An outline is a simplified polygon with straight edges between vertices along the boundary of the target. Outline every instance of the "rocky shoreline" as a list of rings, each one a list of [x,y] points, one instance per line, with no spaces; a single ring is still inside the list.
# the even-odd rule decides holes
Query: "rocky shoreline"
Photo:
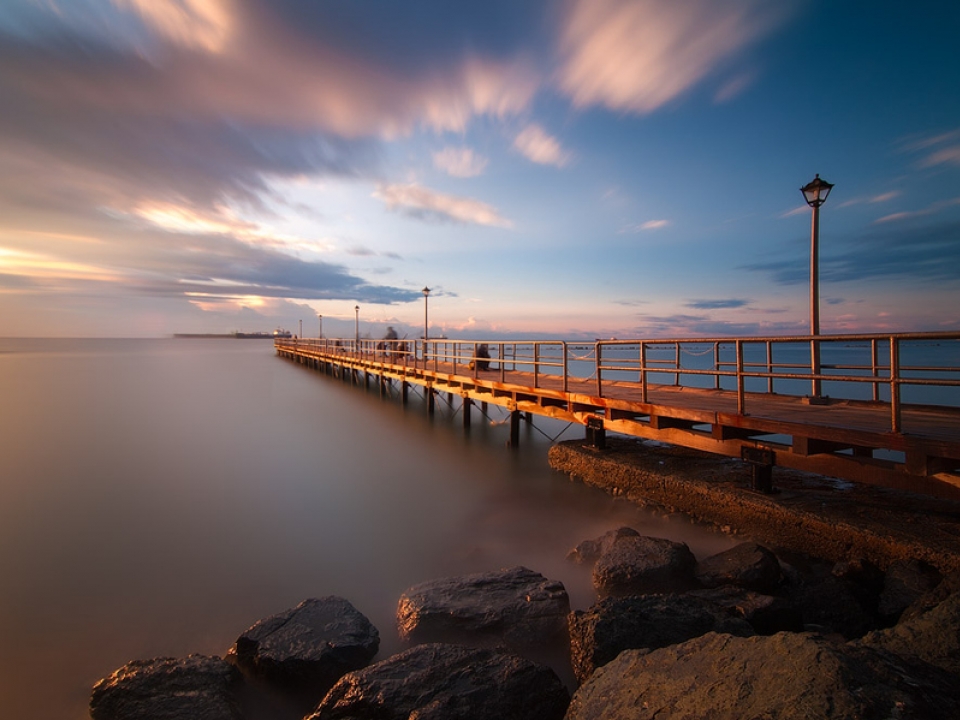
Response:
[[[660,448],[616,446],[603,454],[569,443],[551,449],[552,465],[637,502],[691,515],[744,535],[746,541],[720,554],[697,560],[684,543],[641,535],[631,528],[613,528],[601,537],[587,539],[568,553],[568,561],[590,565],[598,600],[590,609],[572,611],[564,585],[523,566],[437,580],[411,587],[398,598],[396,632],[408,648],[390,657],[377,659],[381,631],[343,597],[314,598],[257,622],[239,635],[223,657],[194,656],[133,661],[95,684],[91,697],[92,720],[213,720],[472,719],[589,720],[629,718],[955,718],[960,708],[960,573],[950,523],[954,507],[793,474],[775,473],[778,495],[761,495],[750,490],[749,471],[735,463]]]

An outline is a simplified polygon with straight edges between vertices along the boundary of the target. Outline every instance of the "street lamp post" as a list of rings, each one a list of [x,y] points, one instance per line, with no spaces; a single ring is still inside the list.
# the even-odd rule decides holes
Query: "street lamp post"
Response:
[[[358,352],[359,350],[359,307],[357,304],[355,307],[355,317],[356,315],[355,324],[355,341]]]
[[[800,189],[807,203],[812,209],[811,244],[810,279],[810,315],[811,341],[811,372],[815,376],[812,382],[812,398],[820,398],[821,383],[817,377],[820,373],[820,351],[819,342],[816,338],[819,334],[819,207],[826,201],[834,185],[822,180],[817,173],[815,179]]]
[[[322,339],[323,337],[322,322],[323,316],[322,314],[318,314],[319,326],[319,339]]]

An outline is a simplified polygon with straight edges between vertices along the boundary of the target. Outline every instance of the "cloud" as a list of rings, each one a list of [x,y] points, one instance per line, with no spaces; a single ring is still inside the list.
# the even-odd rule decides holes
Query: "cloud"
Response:
[[[821,245],[820,270],[821,281],[838,283],[877,280],[908,282],[923,286],[935,283],[954,286],[960,283],[960,244],[957,240],[960,235],[960,222],[952,221],[920,226],[913,223],[894,224],[877,227],[855,238],[839,242],[833,249]],[[760,263],[751,263],[742,267],[747,270],[769,274],[775,282],[785,285],[809,282],[809,258],[805,256]]]
[[[487,158],[477,154],[472,149],[464,147],[459,148],[447,147],[440,151],[433,153],[433,163],[435,167],[446,172],[451,176],[464,178],[478,176],[482,174],[488,163]]]
[[[188,48],[195,48],[215,53],[222,51],[232,33],[231,3],[227,0],[113,0],[114,5],[120,8],[128,8],[136,12],[156,31],[169,41]]]
[[[845,207],[854,206],[860,204],[875,204],[888,202],[895,199],[901,195],[900,190],[893,190],[873,196],[865,196],[853,198],[840,203],[838,207]]]
[[[619,234],[636,233],[662,229],[670,225],[670,221],[663,219],[656,219],[637,224],[628,225],[621,228],[618,232]]]
[[[714,309],[726,309],[743,307],[751,303],[748,300],[731,298],[732,299],[705,300],[707,299],[693,300],[687,303],[686,306],[695,309],[705,310]]]
[[[884,216],[874,221],[875,224],[881,224],[893,222],[898,222],[904,220],[936,214],[948,208],[955,206],[960,205],[960,197],[935,202],[926,207],[919,210],[911,211],[902,211]]]
[[[690,0],[684,3],[665,0],[573,0],[565,17],[559,41],[561,64],[558,80],[559,88],[570,97],[577,108],[599,105],[615,110],[644,114],[658,109],[701,81],[722,64],[730,61],[750,44],[769,32],[783,18],[783,7],[760,0]]]
[[[960,166],[960,144],[942,148],[931,154],[921,161],[921,167],[931,167],[943,164],[947,164]]]
[[[547,133],[538,124],[530,124],[515,137],[513,146],[525,157],[534,163],[562,167],[569,163],[569,153],[563,150],[558,141]]]
[[[413,183],[407,184],[381,184],[373,195],[384,202],[388,208],[418,218],[437,221],[449,221],[461,223],[507,228],[512,227],[512,222],[502,217],[491,205],[472,199],[453,196],[437,192]]]

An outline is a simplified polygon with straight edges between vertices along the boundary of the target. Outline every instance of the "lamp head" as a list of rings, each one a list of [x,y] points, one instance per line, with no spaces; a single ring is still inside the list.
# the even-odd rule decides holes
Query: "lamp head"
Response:
[[[824,203],[834,185],[823,180],[817,174],[814,180],[809,183],[801,189],[807,203],[812,207],[818,207]]]

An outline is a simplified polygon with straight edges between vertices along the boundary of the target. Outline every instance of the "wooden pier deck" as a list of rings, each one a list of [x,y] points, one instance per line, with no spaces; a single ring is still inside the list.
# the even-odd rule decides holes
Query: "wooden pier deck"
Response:
[[[382,394],[395,390],[405,403],[409,385],[423,387],[430,412],[437,392],[461,398],[464,426],[471,423],[471,407],[475,402],[500,405],[510,411],[512,445],[518,443],[521,415],[545,416],[583,425],[588,442],[602,448],[607,431],[742,459],[752,463],[758,489],[768,489],[770,469],[774,465],[935,496],[960,499],[960,368],[953,358],[960,357],[960,334],[927,334],[818,336],[816,349],[807,338],[733,338],[601,342],[585,344],[554,342],[403,341],[284,339],[274,343],[280,356],[339,376],[378,383]],[[486,370],[472,361],[482,344],[491,356]],[[816,366],[809,356],[818,353]]]

